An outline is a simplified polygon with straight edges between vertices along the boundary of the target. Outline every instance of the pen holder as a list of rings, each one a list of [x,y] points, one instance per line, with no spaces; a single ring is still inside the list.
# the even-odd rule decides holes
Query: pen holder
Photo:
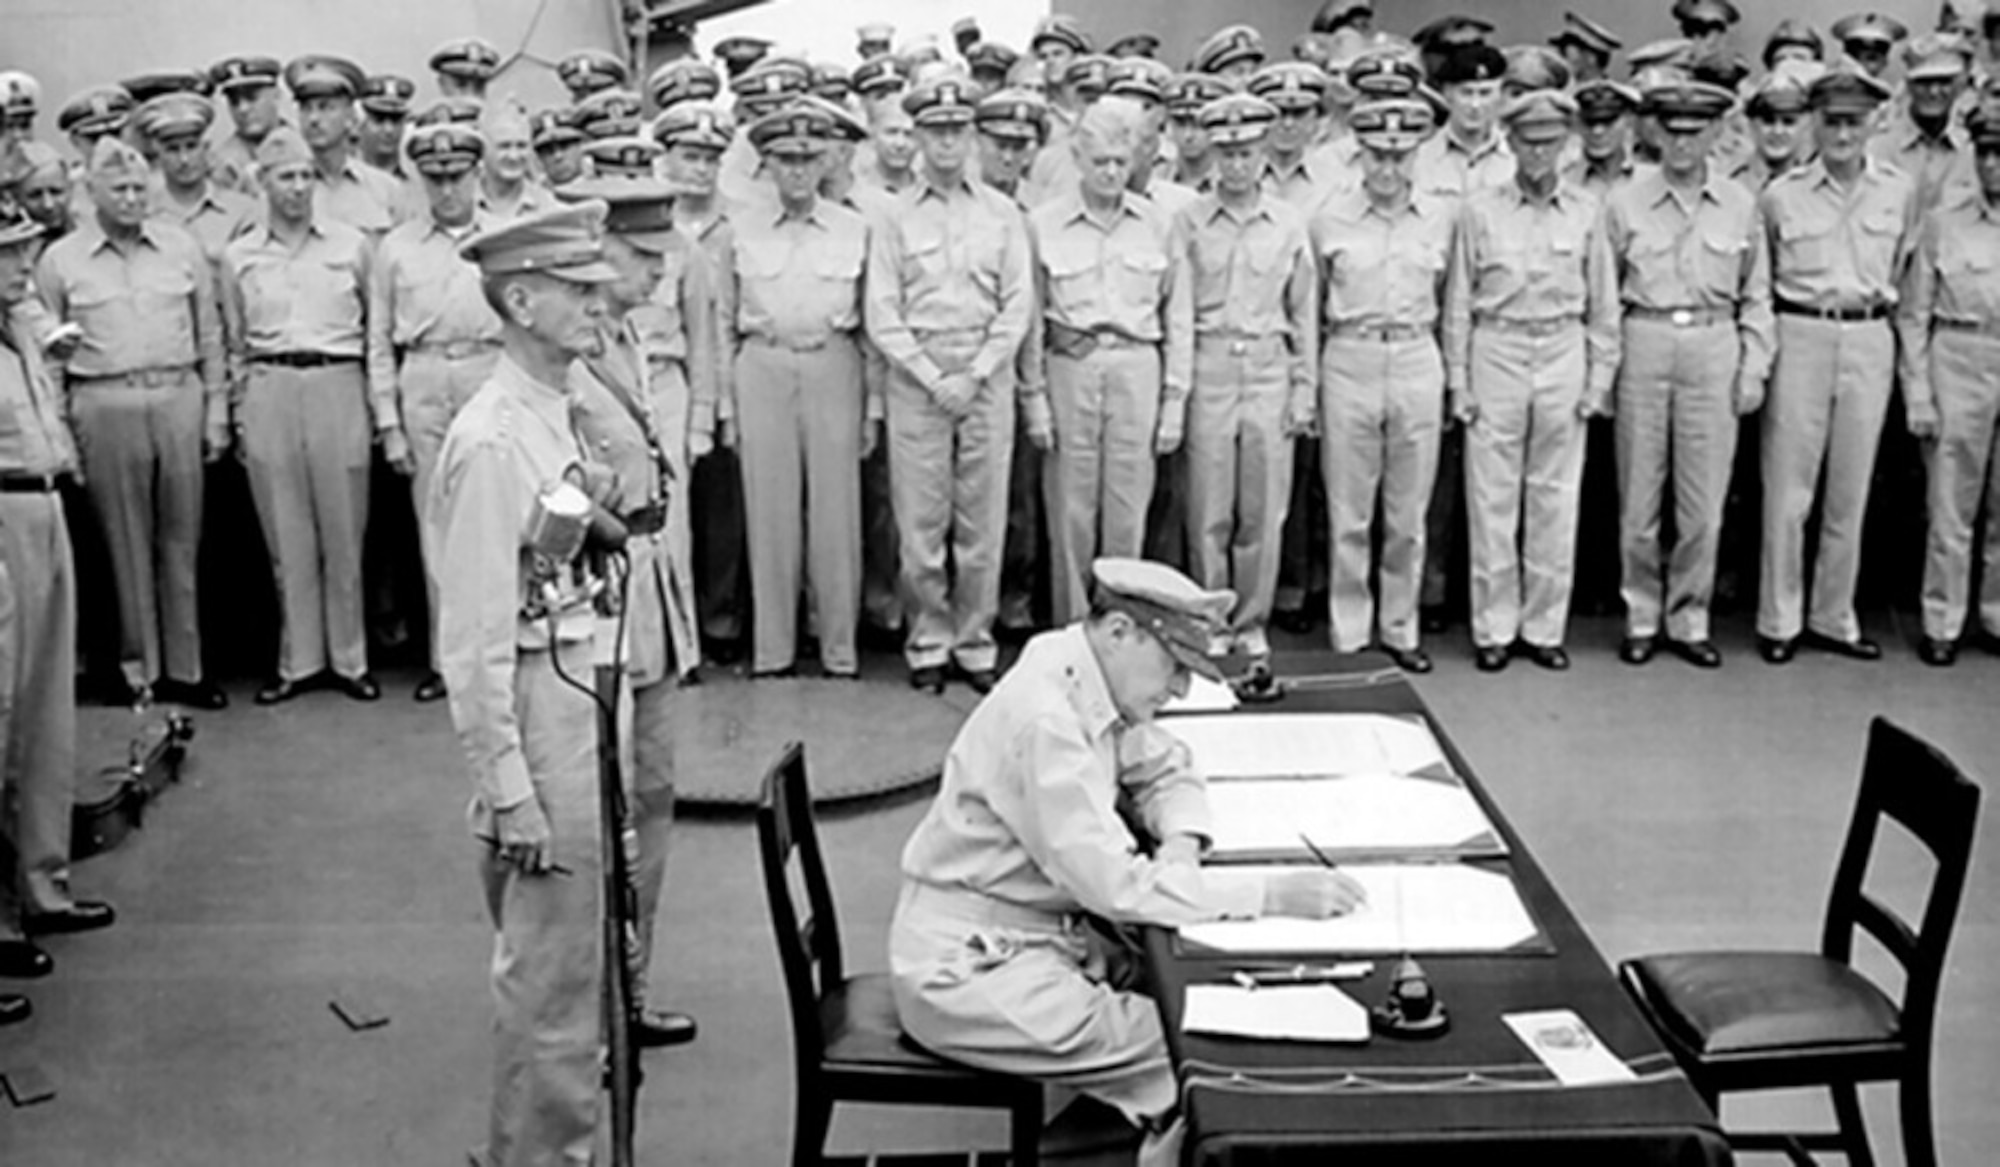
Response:
[[[1395,1038],[1421,1040],[1439,1037],[1449,1030],[1449,1016],[1420,966],[1412,959],[1405,957],[1392,970],[1389,995],[1383,1004],[1371,1011],[1371,1026],[1376,1033]]]
[[[1269,703],[1279,701],[1284,696],[1284,686],[1274,675],[1268,662],[1260,659],[1253,662],[1242,676],[1231,681],[1231,686],[1239,700],[1246,703]]]

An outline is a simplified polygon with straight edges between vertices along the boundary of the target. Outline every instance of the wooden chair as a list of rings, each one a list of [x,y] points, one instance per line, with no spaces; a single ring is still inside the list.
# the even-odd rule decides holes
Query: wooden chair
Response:
[[[794,1043],[797,1100],[792,1167],[819,1165],[834,1104],[840,1101],[1011,1110],[1011,1167],[1036,1167],[1043,1116],[1043,1091],[1037,1082],[979,1071],[945,1061],[909,1043],[901,1033],[887,973],[844,975],[837,917],[815,827],[802,746],[792,742],[765,777],[757,818],[763,873],[788,996]],[[806,901],[797,903],[787,868],[795,854]]]
[[[1857,1091],[1863,1081],[1897,1081],[1906,1161],[1913,1167],[1935,1164],[1930,1085],[1934,1017],[1946,952],[1968,870],[1980,792],[1942,753],[1880,717],[1871,726],[1857,805],[1836,871],[1819,953],[1751,951],[1654,955],[1621,964],[1621,980],[1712,1108],[1726,1092],[1823,1086],[1832,1092],[1837,1132],[1754,1132],[1730,1137],[1743,1150],[1784,1152],[1798,1163],[1812,1164],[1811,1150],[1835,1150],[1864,1167],[1873,1161]],[[1936,865],[1919,925],[1915,929],[1863,888],[1881,820],[1894,820],[1930,851]],[[1856,930],[1866,931],[1904,970],[1903,998],[1897,1003],[1852,966]]]

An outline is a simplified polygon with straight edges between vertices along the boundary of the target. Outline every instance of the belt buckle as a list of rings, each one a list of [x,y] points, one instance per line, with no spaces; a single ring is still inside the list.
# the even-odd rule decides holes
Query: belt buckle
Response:
[[[1235,339],[1230,342],[1229,351],[1232,355],[1240,356],[1245,355],[1249,352],[1249,342],[1241,339]]]
[[[1670,319],[1673,325],[1678,328],[1687,328],[1694,322],[1694,314],[1692,310],[1687,308],[1675,308],[1670,315]]]

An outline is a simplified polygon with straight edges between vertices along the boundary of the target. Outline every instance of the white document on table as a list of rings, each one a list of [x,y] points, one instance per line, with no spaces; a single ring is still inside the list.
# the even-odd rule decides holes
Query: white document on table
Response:
[[[1296,855],[1309,856],[1314,846],[1324,853],[1442,851],[1464,854],[1496,855],[1506,853],[1503,840],[1466,785],[1456,780],[1381,774],[1359,774],[1317,779],[1225,779],[1208,783],[1213,857]]]
[[[1408,774],[1449,769],[1441,747],[1422,719],[1375,714],[1233,714],[1175,716],[1157,723],[1187,743],[1198,771],[1210,778],[1276,778],[1378,773]]]
[[[1312,984],[1247,988],[1238,985],[1196,984],[1187,986],[1182,1021],[1183,1031],[1262,1039],[1325,1042],[1366,1042],[1371,1033],[1366,1009],[1334,985]]]
[[[1576,1086],[1635,1080],[1636,1074],[1626,1063],[1605,1047],[1586,1023],[1572,1010],[1558,1009],[1525,1013],[1503,1014],[1502,1019],[1564,1086]]]
[[[1212,680],[1198,674],[1191,674],[1187,694],[1169,700],[1162,708],[1162,713],[1193,713],[1224,712],[1236,709],[1240,702],[1234,690],[1226,683]]]
[[[1347,954],[1503,951],[1525,945],[1541,934],[1509,875],[1453,862],[1404,864],[1342,864],[1340,870],[1360,883],[1366,892],[1366,902],[1349,915],[1320,920],[1271,917],[1187,925],[1178,930],[1184,942],[1228,953]]]

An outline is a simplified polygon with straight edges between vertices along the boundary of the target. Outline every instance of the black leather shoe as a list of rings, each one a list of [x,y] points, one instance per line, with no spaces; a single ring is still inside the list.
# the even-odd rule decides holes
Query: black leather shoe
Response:
[[[945,685],[945,675],[942,667],[934,666],[927,666],[911,669],[909,676],[910,686],[914,689],[930,692],[934,695],[942,695]]]
[[[1401,649],[1384,646],[1383,651],[1401,671],[1413,674],[1426,674],[1432,671],[1433,663],[1425,651],[1420,647]]]
[[[1955,642],[1925,636],[1920,642],[1918,649],[1918,657],[1927,665],[1938,667],[1947,667],[1954,664],[1957,656],[1957,646]]]
[[[77,900],[67,910],[23,916],[23,929],[33,936],[79,933],[108,927],[115,922],[116,914],[111,904],[100,901]]]
[[[419,683],[413,693],[414,700],[419,703],[432,703],[447,697],[447,690],[443,678],[437,672],[429,672]]]
[[[1760,657],[1768,663],[1782,665],[1790,662],[1797,653],[1797,638],[1772,638],[1759,635],[1756,640]]]
[[[1619,659],[1630,665],[1644,665],[1654,658],[1657,648],[1657,639],[1653,636],[1636,636],[1628,635],[1621,640],[1618,651]]]
[[[1545,646],[1523,643],[1521,651],[1524,657],[1540,667],[1552,671],[1568,670],[1571,662],[1562,646]]]
[[[37,979],[49,975],[54,969],[53,959],[39,947],[29,940],[0,941],[0,979]]]
[[[1684,660],[1698,667],[1708,669],[1720,668],[1723,656],[1710,640],[1680,641],[1671,639],[1667,642],[1669,648]]]
[[[1883,655],[1879,644],[1865,637],[1857,637],[1853,640],[1843,640],[1807,631],[1805,635],[1806,642],[1816,648],[1852,659],[1864,661],[1878,660]]]
[[[229,702],[226,694],[217,685],[210,681],[187,682],[165,679],[154,687],[155,696],[162,702],[182,705],[203,710],[218,711],[226,708]]]
[[[972,670],[963,670],[965,680],[975,693],[983,695],[989,693],[995,685],[997,678],[996,670],[991,669],[976,669]]]
[[[697,1023],[692,1017],[680,1013],[647,1009],[641,1011],[633,1026],[633,1035],[638,1046],[644,1050],[686,1044],[694,1041],[697,1035]]]
[[[1505,669],[1510,659],[1507,649],[1501,646],[1482,646],[1475,649],[1474,660],[1476,668],[1481,672],[1496,673]]]
[[[309,685],[304,681],[296,681],[279,678],[273,680],[258,690],[254,697],[254,703],[264,706],[274,705],[289,701],[307,691]]]
[[[33,1014],[32,1005],[27,997],[16,994],[0,994],[0,1026],[12,1024],[27,1020]]]
[[[336,674],[332,685],[346,696],[355,701],[370,702],[378,700],[381,695],[380,685],[369,674],[364,673],[356,677],[347,677]]]

